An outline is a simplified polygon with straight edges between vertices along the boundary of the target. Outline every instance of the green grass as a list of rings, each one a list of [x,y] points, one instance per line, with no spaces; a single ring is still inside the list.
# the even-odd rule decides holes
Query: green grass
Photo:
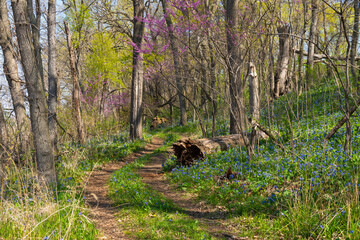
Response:
[[[174,205],[173,203],[141,181],[141,177],[136,172],[149,161],[152,156],[164,152],[167,148],[166,144],[152,154],[141,157],[134,162],[128,164],[114,174],[110,181],[110,195],[116,204],[120,205],[119,216],[122,227],[128,235],[141,239],[211,239],[210,235],[203,231],[200,223],[184,214],[181,209]],[[170,145],[170,142],[175,137],[171,134],[167,134],[167,141]]]
[[[351,156],[346,155],[342,149],[346,130],[342,128],[325,146],[323,138],[335,124],[342,115],[338,107],[336,92],[331,88],[326,87],[309,93],[300,97],[298,102],[294,95],[288,95],[275,102],[273,108],[270,128],[276,130],[281,134],[279,139],[284,145],[286,149],[286,155],[275,145],[269,141],[263,141],[257,146],[254,157],[250,162],[245,148],[236,148],[210,155],[190,167],[177,166],[175,158],[170,158],[164,165],[164,171],[170,171],[167,176],[178,188],[195,194],[200,198],[211,204],[225,207],[230,211],[232,216],[229,222],[245,222],[252,226],[251,230],[238,226],[238,235],[251,237],[258,236],[274,239],[282,237],[286,239],[331,238],[343,238],[360,239],[359,189],[360,139],[359,129],[360,119],[357,115],[352,118],[353,132],[353,151]],[[220,179],[230,165],[237,174],[233,179],[225,180]],[[268,124],[267,113],[263,112],[263,124]],[[226,132],[227,127],[221,124],[219,132]]]
[[[95,166],[111,161],[120,161],[122,158],[144,146],[146,139],[148,142],[151,136],[145,135],[145,140],[140,140],[133,142],[123,135],[120,135],[101,139],[91,139],[85,145],[71,144],[64,144],[60,149],[60,156],[56,163],[56,167],[58,175],[58,185],[45,189],[38,184],[36,176],[36,171],[34,165],[26,165],[19,169],[12,164],[7,165],[5,173],[5,183],[0,196],[0,238],[11,239],[96,239],[98,232],[88,215],[88,211],[85,206],[85,198],[83,194],[83,190],[87,180],[87,172],[92,171]]]

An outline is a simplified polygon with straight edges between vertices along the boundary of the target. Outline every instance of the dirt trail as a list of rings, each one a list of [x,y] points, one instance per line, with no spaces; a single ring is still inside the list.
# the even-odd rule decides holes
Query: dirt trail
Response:
[[[159,138],[153,138],[152,143],[146,145],[144,149],[130,155],[120,161],[111,163],[104,165],[98,170],[93,171],[89,177],[85,190],[86,201],[90,208],[92,218],[101,233],[99,239],[131,239],[123,233],[117,218],[120,209],[112,202],[108,195],[108,182],[114,172],[121,168],[127,163],[131,162],[144,155],[153,153],[153,151],[162,146],[163,140]],[[143,177],[143,182],[147,184],[155,190],[161,193],[168,199],[181,208],[185,214],[198,220],[214,238],[221,239],[247,239],[245,238],[238,238],[232,235],[230,231],[224,226],[223,222],[226,218],[227,212],[198,201],[192,196],[184,192],[174,189],[164,177],[162,171],[162,165],[166,160],[165,154],[159,154],[152,157],[150,162],[146,164],[143,168],[139,170],[139,174]]]
[[[120,228],[120,225],[116,217],[119,211],[112,201],[108,196],[108,182],[114,172],[119,169],[127,163],[131,162],[143,155],[151,153],[162,145],[161,139],[154,139],[152,143],[146,145],[144,149],[132,154],[125,158],[116,162],[110,163],[103,166],[98,170],[93,171],[88,179],[88,183],[85,188],[86,201],[90,208],[90,212],[91,216],[101,233],[101,237],[98,239],[114,239],[118,240],[123,239],[130,239],[126,237]]]
[[[173,188],[164,177],[162,171],[162,165],[166,160],[166,156],[162,153],[152,157],[150,162],[137,172],[143,177],[143,182],[147,184],[155,190],[163,194],[165,198],[169,199],[176,205],[183,209],[183,212],[189,216],[196,219],[200,222],[208,229],[204,229],[211,234],[214,238],[221,239],[247,239],[245,238],[237,238],[231,234],[231,230],[227,229],[223,223],[227,216],[227,212],[204,203],[205,202],[200,202],[192,196],[182,191]]]

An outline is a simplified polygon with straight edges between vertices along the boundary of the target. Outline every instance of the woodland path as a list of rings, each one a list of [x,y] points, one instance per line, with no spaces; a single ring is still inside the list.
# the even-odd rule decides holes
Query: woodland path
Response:
[[[108,190],[109,188],[108,183],[113,173],[121,168],[127,163],[135,161],[137,158],[146,154],[150,154],[162,145],[162,141],[155,139],[152,143],[146,144],[144,148],[137,152],[131,154],[120,161],[106,164],[99,169],[92,171],[85,188],[86,201],[89,206],[91,211],[90,214],[100,232],[100,236],[99,239],[112,239],[116,240],[125,239],[130,239],[121,231],[117,216],[119,210],[108,196]]]
[[[168,199],[181,208],[183,213],[194,219],[198,220],[203,228],[216,239],[248,239],[246,238],[238,238],[232,235],[230,230],[222,223],[225,221],[227,214],[226,212],[197,200],[192,196],[171,186],[162,173],[162,165],[166,160],[166,155],[160,153],[153,156],[149,162],[137,172],[143,177],[143,182],[149,185],[150,187],[164,195],[164,197]],[[146,145],[144,149],[130,155],[120,162],[110,163],[105,165],[100,169],[92,172],[85,190],[85,195],[91,210],[91,216],[101,233],[100,239],[129,239],[129,237],[124,235],[121,230],[117,217],[119,210],[113,203],[108,196],[108,182],[114,172],[126,164],[145,154],[151,154],[153,151],[162,146],[163,140],[159,138],[153,138],[152,142]]]

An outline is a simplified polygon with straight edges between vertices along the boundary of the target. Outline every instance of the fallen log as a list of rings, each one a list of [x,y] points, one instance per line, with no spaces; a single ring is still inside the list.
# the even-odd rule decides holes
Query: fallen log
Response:
[[[188,138],[184,140],[180,140],[173,144],[173,150],[179,164],[187,166],[191,165],[195,160],[204,158],[208,154],[220,151],[228,150],[230,148],[238,146],[245,146],[244,138],[250,139],[250,133],[246,133],[242,134],[236,134],[218,137],[210,139],[211,138],[195,139],[196,140]]]

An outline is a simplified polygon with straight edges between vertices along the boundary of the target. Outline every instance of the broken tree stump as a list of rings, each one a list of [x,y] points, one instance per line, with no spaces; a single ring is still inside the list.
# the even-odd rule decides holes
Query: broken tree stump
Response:
[[[196,140],[188,138],[184,140],[180,140],[173,144],[173,148],[175,156],[177,157],[177,161],[182,165],[186,165],[187,166],[192,164],[195,160],[204,158],[206,154],[214,153],[214,152],[227,150],[234,147],[239,146],[245,146],[244,138],[249,139],[251,133],[245,133],[243,134],[236,134],[218,137],[210,139],[211,138],[195,139]]]

